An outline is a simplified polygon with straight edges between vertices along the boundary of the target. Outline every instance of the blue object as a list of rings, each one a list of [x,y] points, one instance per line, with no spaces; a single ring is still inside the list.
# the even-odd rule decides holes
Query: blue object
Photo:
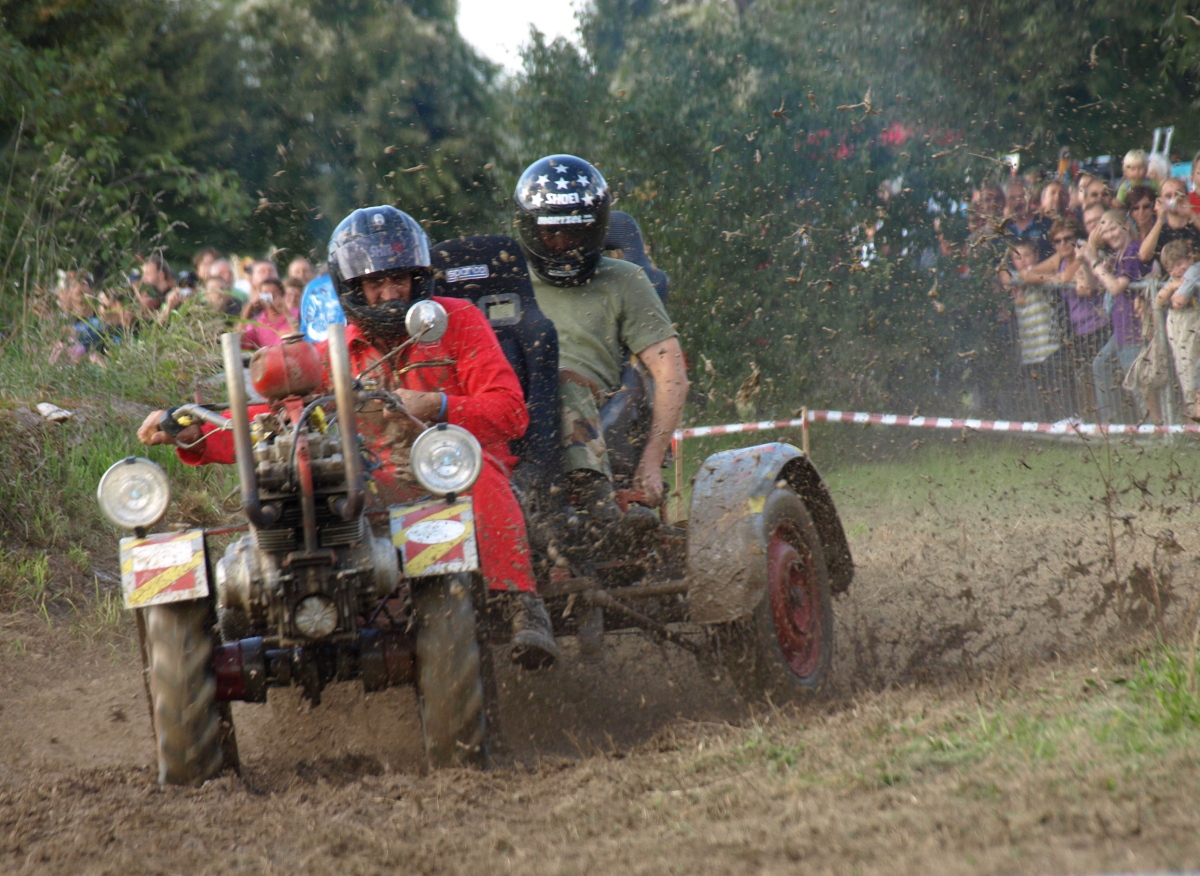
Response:
[[[309,341],[317,343],[327,340],[328,335],[328,325],[335,323],[345,325],[346,321],[344,313],[333,286],[332,280],[328,274],[324,274],[312,280],[305,288],[300,307],[300,324],[301,330]]]

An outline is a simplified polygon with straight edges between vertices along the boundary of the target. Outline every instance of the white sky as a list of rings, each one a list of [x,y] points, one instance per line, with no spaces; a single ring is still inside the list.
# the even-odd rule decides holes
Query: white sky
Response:
[[[577,43],[575,11],[585,0],[458,0],[458,27],[464,38],[471,43],[484,55],[513,73],[520,69],[519,47],[529,40],[531,24],[551,40],[557,36],[564,36]]]

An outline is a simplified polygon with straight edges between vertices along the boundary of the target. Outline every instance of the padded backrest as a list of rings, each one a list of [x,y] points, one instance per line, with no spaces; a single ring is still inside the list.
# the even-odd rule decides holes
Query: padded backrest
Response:
[[[558,339],[554,325],[538,308],[524,255],[515,239],[502,235],[483,235],[443,241],[431,249],[432,264],[438,280],[437,295],[472,300],[488,319],[523,388],[531,421],[525,436],[511,444],[513,453],[522,461],[513,475],[526,487],[550,484],[560,472],[558,377]]]

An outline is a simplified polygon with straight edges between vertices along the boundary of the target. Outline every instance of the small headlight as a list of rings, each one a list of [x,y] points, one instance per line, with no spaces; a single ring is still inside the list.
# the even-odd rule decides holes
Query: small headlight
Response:
[[[481,446],[476,438],[466,429],[448,424],[439,424],[423,432],[413,443],[410,455],[410,462],[414,477],[423,488],[436,495],[460,493],[471,488],[481,473],[483,463]]]
[[[338,622],[338,611],[332,600],[327,595],[315,594],[306,597],[297,604],[293,614],[295,624],[300,633],[311,638],[319,638],[329,635],[336,630]]]
[[[115,525],[128,529],[149,528],[161,520],[167,511],[170,499],[170,491],[168,479],[162,468],[152,461],[144,458],[129,457],[112,465],[102,477],[97,488],[97,499],[104,515]]]

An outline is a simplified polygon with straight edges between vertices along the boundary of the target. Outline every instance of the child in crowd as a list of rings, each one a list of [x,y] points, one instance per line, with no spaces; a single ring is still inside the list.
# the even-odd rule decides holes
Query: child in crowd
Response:
[[[1061,349],[1061,341],[1054,320],[1052,308],[1041,290],[1024,282],[1022,276],[1032,277],[1038,266],[1039,251],[1037,241],[1023,240],[1013,244],[1010,250],[1011,270],[1002,270],[1000,274],[1001,282],[1012,294],[1016,320],[1023,390],[1032,399],[1041,399],[1040,388],[1046,385],[1045,372],[1050,360]]]
[[[1190,241],[1179,239],[1167,244],[1162,250],[1161,261],[1171,278],[1158,290],[1154,303],[1159,307],[1171,306],[1167,318],[1167,335],[1174,357],[1176,371],[1185,405],[1185,412],[1192,420],[1200,420],[1200,397],[1197,393],[1197,367],[1200,363],[1200,310],[1197,306],[1196,292],[1200,285],[1200,265],[1196,260],[1196,251]]]
[[[1158,183],[1148,179],[1148,158],[1146,152],[1140,149],[1129,150],[1124,158],[1122,167],[1123,179],[1117,191],[1116,202],[1124,207],[1126,198],[1131,188],[1142,184],[1150,185],[1156,193],[1160,190]]]

